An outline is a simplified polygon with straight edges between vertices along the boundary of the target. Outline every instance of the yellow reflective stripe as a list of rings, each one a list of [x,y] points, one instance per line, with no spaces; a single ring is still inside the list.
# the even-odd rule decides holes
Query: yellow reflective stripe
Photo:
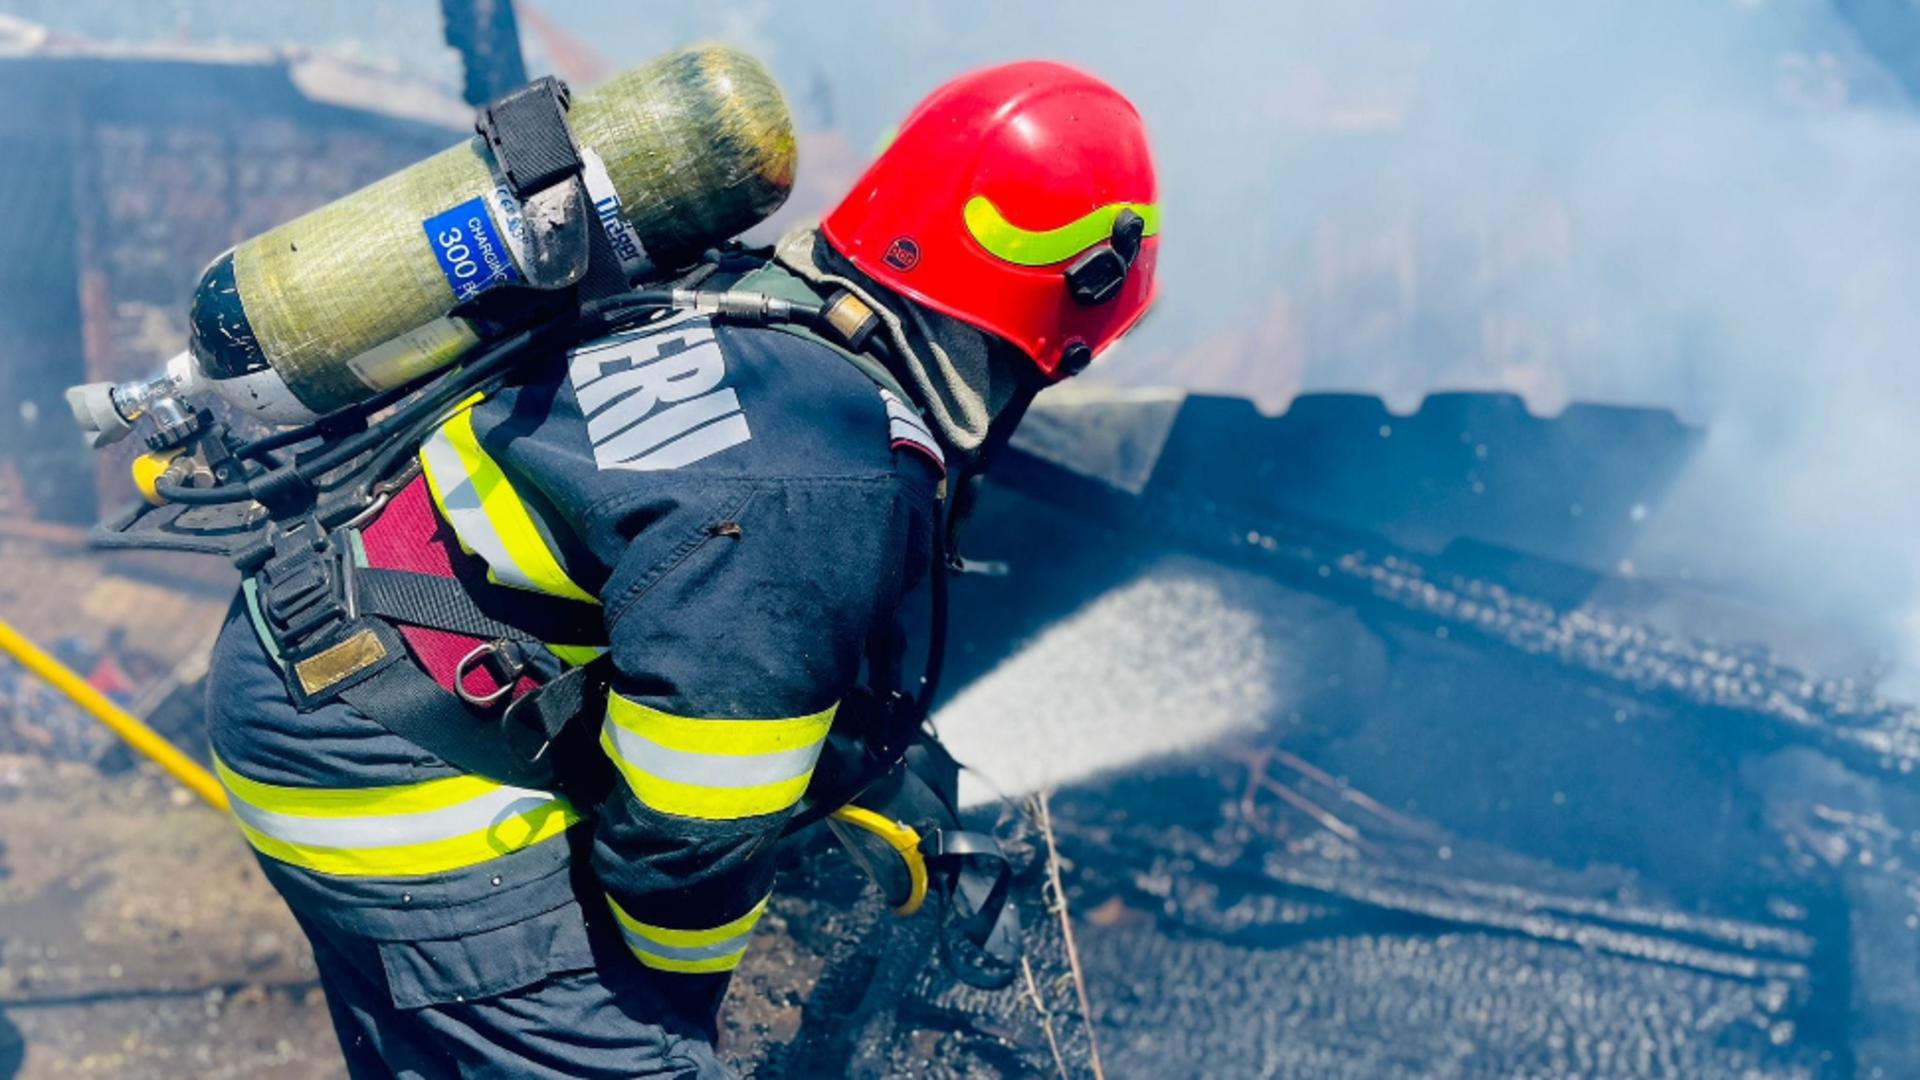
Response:
[[[577,667],[585,665],[608,651],[606,646],[580,645],[560,645],[548,643],[547,647],[556,657],[569,666]]]
[[[617,902],[609,898],[613,910],[622,925],[652,943],[672,947],[688,948],[714,945],[748,932],[754,927],[770,902],[769,896],[763,898],[746,913],[735,919],[714,928],[695,930],[674,929],[641,922],[625,911]]]
[[[805,717],[761,720],[689,719],[662,712],[610,693],[607,720],[600,735],[600,745],[637,799],[658,812],[708,820],[732,820],[775,813],[794,805],[805,791],[838,705]]]
[[[430,497],[442,520],[454,526],[454,514],[447,508],[446,493],[456,488],[464,480],[457,453],[450,461],[443,459],[448,471],[443,475],[435,463],[435,455],[429,451],[431,444],[442,436],[445,425],[455,417],[466,415],[470,409],[484,399],[484,393],[476,392],[459,403],[446,421],[442,422],[425,441],[416,456],[427,484]],[[455,536],[463,552],[470,555],[475,553],[475,548],[458,527],[454,527]]]
[[[489,578],[497,583],[594,603],[598,600],[574,583],[561,567],[508,478],[482,447],[472,424],[472,398],[438,428],[430,440],[441,440],[452,453],[462,476],[446,476],[446,459],[435,465],[436,455],[423,446],[420,457],[431,495],[444,520],[453,526],[464,550],[489,556]],[[449,508],[449,496],[463,483],[470,484],[479,504],[480,520]],[[488,543],[467,534],[474,528],[490,528],[498,544]],[[502,557],[510,565],[497,565]]]
[[[340,876],[419,876],[472,866],[560,835],[580,818],[566,801],[544,791],[516,787],[469,775],[411,784],[352,789],[297,788],[264,783],[241,776],[216,757],[213,766],[230,795],[229,808],[244,836],[263,855],[313,871]]]
[[[263,783],[236,774],[216,756],[212,760],[219,779],[235,798],[269,812],[308,817],[352,818],[412,814],[446,809],[500,789],[501,784],[481,777],[466,775],[405,785],[350,789],[295,788]]]
[[[633,917],[609,895],[608,901],[630,950],[642,964],[655,969],[678,973],[709,973],[731,971],[738,965],[748,946],[752,931],[768,905],[770,896],[764,898],[745,914],[718,927],[695,930],[674,929],[645,923]]]
[[[692,753],[737,756],[751,756],[791,750],[821,742],[830,728],[838,703],[813,714],[796,718],[735,720],[687,718],[665,713],[612,692],[608,702],[608,717],[615,723],[669,749]]]
[[[728,972],[737,968],[745,953],[745,945],[735,951],[723,955],[694,959],[687,959],[654,955],[636,947],[629,940],[629,949],[642,964],[652,969],[681,974],[703,974]]]
[[[675,974],[714,974],[739,967],[739,962],[747,953],[747,947],[742,945],[738,952],[718,957],[709,957],[695,961],[685,961],[676,957],[656,957],[630,946],[630,951],[639,958],[639,963],[656,970],[669,970]]]
[[[1144,236],[1154,236],[1158,233],[1159,211],[1157,204],[1122,202],[1100,207],[1065,225],[1044,231],[1031,231],[1010,223],[986,197],[976,195],[964,205],[963,218],[968,231],[983,248],[1000,259],[1017,265],[1035,267],[1060,263],[1109,238],[1116,218],[1122,210],[1131,210],[1144,220]]]
[[[385,848],[339,849],[293,843],[266,836],[242,822],[238,823],[245,837],[260,854],[309,870],[336,876],[412,877],[447,872],[480,864],[558,836],[580,819],[566,802],[557,799],[545,807],[516,816],[468,834],[439,841]]]
[[[703,974],[727,972],[736,969],[744,956],[745,946],[738,951],[721,956],[692,960],[655,956],[630,946],[630,950],[644,965],[657,970],[681,974]]]

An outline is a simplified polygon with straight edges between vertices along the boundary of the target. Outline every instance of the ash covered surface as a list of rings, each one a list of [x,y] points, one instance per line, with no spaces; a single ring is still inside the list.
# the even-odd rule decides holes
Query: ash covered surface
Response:
[[[1119,467],[1056,467],[1072,436],[1049,430],[1051,456],[1016,461],[982,510],[969,555],[1012,562],[1008,577],[967,581],[958,598],[958,690],[938,719],[960,756],[1002,787],[1049,784],[1099,1044],[1112,1075],[1447,1076],[1901,1076],[1920,1068],[1920,951],[1910,707],[1876,697],[1867,683],[1807,673],[1763,645],[1725,646],[1690,630],[1694,596],[1608,577],[1633,536],[1557,532],[1528,552],[1528,498],[1515,496],[1475,532],[1403,530],[1400,539],[1248,494],[1248,476],[1271,476],[1272,420],[1245,412],[1205,440],[1226,447],[1211,474],[1196,465],[1190,414],[1155,404],[1145,438],[1101,432]],[[937,1006],[953,990],[932,976],[840,1063],[881,1076],[908,1046],[964,1047],[993,1031],[1027,1070],[1057,1072],[1031,1004],[1010,991],[959,1016]],[[1669,419],[1581,410],[1574,435],[1509,406],[1453,399],[1412,419],[1418,443],[1466,445],[1447,425],[1472,425],[1496,447],[1510,423],[1572,468],[1624,429],[1664,431],[1670,455],[1690,445]],[[1626,508],[1656,497],[1679,464],[1651,451],[1634,476],[1571,477],[1509,476],[1510,484],[1558,483],[1555,498]],[[1441,504],[1490,481],[1467,454],[1459,476],[1428,467],[1413,482]],[[934,1075],[993,1075],[1005,1062],[982,1052],[935,1060]],[[1326,405],[1308,410],[1326,458],[1349,465]],[[1366,423],[1346,435],[1377,440],[1376,411],[1345,404]],[[1111,425],[1126,410],[1080,408],[1089,423]],[[1046,921],[1037,884],[1025,894],[1033,921]],[[1388,491],[1364,503],[1370,513],[1407,495]],[[1140,467],[1140,446],[1155,446],[1162,465]],[[1294,476],[1284,488],[1311,492],[1317,479]]]

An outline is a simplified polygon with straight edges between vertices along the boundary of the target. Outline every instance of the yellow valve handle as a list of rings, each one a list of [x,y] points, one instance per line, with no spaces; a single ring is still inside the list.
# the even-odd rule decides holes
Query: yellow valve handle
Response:
[[[134,459],[131,466],[132,479],[141,496],[149,503],[155,506],[165,505],[166,500],[157,493],[156,485],[182,452],[182,448],[176,448],[142,454]]]
[[[121,708],[75,673],[48,654],[4,621],[0,619],[0,652],[11,657],[72,701],[212,806],[224,812],[228,807],[226,792],[213,775],[140,720]]]

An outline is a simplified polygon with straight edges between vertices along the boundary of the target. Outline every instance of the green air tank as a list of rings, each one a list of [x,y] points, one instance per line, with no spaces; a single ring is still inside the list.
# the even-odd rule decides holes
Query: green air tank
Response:
[[[460,303],[495,285],[524,281],[525,228],[520,206],[502,182],[485,140],[476,137],[236,246],[209,266],[194,293],[188,382],[217,391],[242,411],[270,422],[301,423],[445,366],[483,340],[484,327],[450,314]],[[699,46],[664,55],[577,98],[567,118],[582,155],[586,192],[630,275],[648,262],[670,265],[749,228],[780,207],[792,185],[796,146],[789,111],[770,73],[749,55],[722,46]]]

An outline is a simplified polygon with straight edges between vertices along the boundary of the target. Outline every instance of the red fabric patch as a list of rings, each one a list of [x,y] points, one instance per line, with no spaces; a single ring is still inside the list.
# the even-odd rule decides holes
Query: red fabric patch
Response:
[[[910,448],[925,456],[937,466],[942,476],[946,475],[946,466],[944,460],[939,453],[920,442],[909,439],[894,439],[891,444],[892,449]]]
[[[361,533],[368,566],[458,579],[470,587],[500,588],[487,582],[485,560],[461,551],[457,537],[435,510],[424,476],[405,486]],[[443,689],[454,690],[454,673],[460,660],[485,640],[447,631],[401,624],[397,628],[421,666]],[[469,692],[482,696],[498,689],[498,681],[482,666],[469,670],[466,681]],[[515,698],[538,685],[529,676],[520,677],[513,688]]]

